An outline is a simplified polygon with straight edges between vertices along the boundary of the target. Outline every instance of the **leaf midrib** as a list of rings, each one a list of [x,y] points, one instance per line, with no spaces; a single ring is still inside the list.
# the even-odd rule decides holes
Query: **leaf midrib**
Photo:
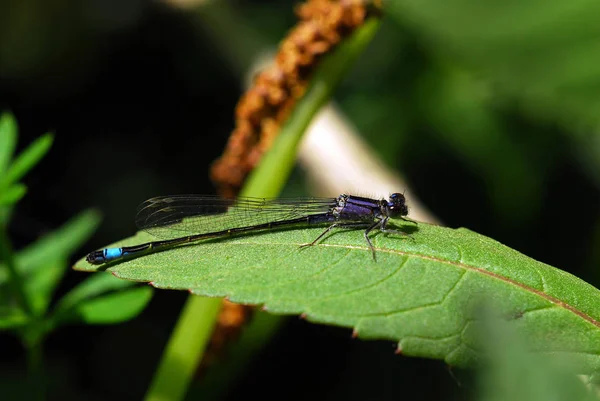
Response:
[[[513,285],[535,294],[548,301],[573,313],[592,324],[600,328],[600,322],[571,305],[553,296],[517,281],[487,270],[461,262],[456,262],[416,253],[412,253],[390,249],[375,248],[376,252],[380,252],[419,258],[462,268],[466,270],[474,271]],[[360,249],[361,250],[370,251],[369,248],[362,246],[353,246],[330,244],[319,244],[319,246],[342,248]]]
[[[537,289],[517,281],[485,269],[470,265],[463,262],[457,262],[426,255],[391,249],[375,247],[376,253],[385,253],[409,257],[413,257],[445,264],[480,273],[528,291],[550,302],[571,312],[597,327],[600,328],[600,322],[573,306],[557,298]],[[318,247],[326,247],[367,251],[370,253],[370,248],[363,246],[320,243],[313,246]],[[265,245],[264,243],[246,242],[238,242],[238,244],[253,245]],[[290,245],[290,242],[280,243],[269,242],[269,245]],[[303,245],[299,243],[293,245]]]

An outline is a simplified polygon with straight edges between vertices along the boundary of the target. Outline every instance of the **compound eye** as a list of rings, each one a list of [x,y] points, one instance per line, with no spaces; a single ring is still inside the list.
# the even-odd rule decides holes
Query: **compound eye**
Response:
[[[405,203],[406,200],[403,194],[399,193],[394,193],[390,195],[388,205],[388,209],[390,212],[392,217],[396,215],[404,216],[408,214],[408,209]]]
[[[390,195],[390,200],[394,202],[402,201],[404,199],[404,195],[403,195],[399,193],[394,193]]]

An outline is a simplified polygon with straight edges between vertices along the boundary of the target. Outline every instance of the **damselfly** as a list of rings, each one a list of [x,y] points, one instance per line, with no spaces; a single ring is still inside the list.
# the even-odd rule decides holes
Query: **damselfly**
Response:
[[[346,228],[364,228],[364,237],[375,258],[375,250],[368,235],[373,230],[377,228],[381,231],[407,235],[401,231],[387,229],[389,218],[399,218],[407,221],[408,209],[404,195],[399,193],[393,193],[387,199],[375,199],[343,194],[335,198],[299,198],[267,199],[243,197],[231,200],[211,196],[189,195],[167,196],[151,198],[140,205],[136,218],[138,228],[162,239],[133,246],[114,248],[109,248],[89,253],[86,258],[89,263],[100,264],[120,259],[138,256],[188,243],[209,239],[299,225],[330,224],[315,240],[302,246],[312,246],[335,227]]]

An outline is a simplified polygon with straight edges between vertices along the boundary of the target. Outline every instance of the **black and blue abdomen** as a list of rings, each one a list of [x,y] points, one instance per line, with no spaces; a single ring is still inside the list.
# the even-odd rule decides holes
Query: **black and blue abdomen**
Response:
[[[124,256],[123,248],[107,248],[102,250],[93,252],[86,257],[86,262],[94,264],[102,264],[121,257]]]

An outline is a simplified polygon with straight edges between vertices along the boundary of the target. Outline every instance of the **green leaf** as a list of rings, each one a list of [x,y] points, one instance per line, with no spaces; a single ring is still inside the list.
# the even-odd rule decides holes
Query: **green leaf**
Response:
[[[597,141],[597,127],[600,122],[600,71],[597,67],[600,62],[600,25],[597,20],[600,10],[600,3],[592,0],[539,0],[517,1],[437,0],[395,0],[386,3],[387,15],[410,27],[434,55],[447,57],[454,63],[470,69],[478,78],[486,78],[495,98],[504,97],[535,118],[550,123],[559,123],[566,127],[580,160],[593,178],[600,182],[600,148]]]
[[[425,3],[417,0],[398,0],[387,4],[387,11],[391,16],[408,23],[441,52],[455,56],[455,60],[462,60],[504,84],[503,89],[533,101],[544,109],[555,111],[558,116],[585,117],[592,122],[597,122],[600,103],[597,96],[600,72],[596,67],[600,61],[600,27],[596,17],[600,12],[600,3],[588,0],[558,1],[539,0],[519,1],[429,0]]]
[[[60,282],[68,266],[67,261],[72,252],[88,239],[99,223],[100,218],[97,212],[89,210],[73,218],[59,229],[45,236],[18,253],[15,258],[16,270],[24,279],[24,295],[29,301],[33,313],[37,316],[41,316],[46,311],[56,287]],[[7,285],[9,277],[9,273],[7,268],[4,264],[0,264],[0,286]],[[0,303],[11,302],[8,298],[0,297]]]
[[[148,287],[130,288],[138,283],[119,279],[109,274],[97,274],[89,277],[64,296],[58,303],[52,318],[55,323],[62,322],[82,321],[91,324],[102,324],[115,323],[130,319],[141,312],[152,296],[152,289]]]
[[[4,172],[5,172],[14,152],[16,145],[18,130],[18,128],[15,120],[11,113],[3,113],[0,117],[0,178]]]
[[[421,106],[432,132],[453,149],[456,155],[462,157],[479,176],[488,189],[490,201],[495,202],[495,206],[504,221],[519,220],[535,212],[535,206],[544,204],[539,198],[542,192],[540,187],[543,182],[539,168],[531,160],[531,155],[526,153],[524,148],[507,134],[509,129],[484,99],[487,88],[471,74],[452,66],[441,65],[422,79],[422,88],[417,103]],[[503,195],[507,193],[512,193],[511,198]]]
[[[0,188],[5,187],[16,182],[26,174],[29,170],[35,166],[51,147],[53,140],[53,135],[50,133],[46,133],[37,139],[18,155],[8,169],[5,176],[0,179]]]
[[[29,318],[25,312],[20,309],[12,307],[0,306],[0,330],[6,330],[11,329],[25,325],[29,320]]]
[[[27,191],[27,187],[25,185],[17,183],[7,188],[7,189],[0,193],[0,206],[8,206],[14,204],[24,197]]]
[[[454,366],[470,366],[477,357],[476,347],[469,329],[473,309],[482,295],[491,296],[504,315],[514,318],[514,323],[537,350],[562,352],[578,359],[582,373],[600,369],[600,291],[570,274],[534,260],[491,239],[465,229],[452,229],[420,223],[412,237],[378,233],[371,238],[377,250],[377,261],[374,261],[361,231],[340,229],[312,247],[299,249],[299,245],[310,242],[322,232],[322,228],[287,230],[207,242],[156,253],[111,266],[93,266],[81,259],[75,269],[90,271],[106,269],[121,278],[149,282],[157,288],[182,289],[204,296],[227,297],[233,301],[246,304],[264,304],[267,311],[280,314],[303,314],[311,321],[350,327],[362,338],[398,341],[398,350],[406,355],[439,358]],[[152,240],[148,234],[139,233],[117,245],[133,245]]]
[[[29,300],[29,303],[32,307],[33,313],[37,316],[41,316],[46,312],[54,291],[56,287],[60,282],[66,271],[68,265],[65,259],[51,261],[49,259],[42,268],[37,269],[35,273],[30,275],[25,282],[24,291],[26,296]]]
[[[59,302],[56,308],[56,312],[72,308],[76,305],[99,296],[105,293],[109,292],[122,290],[130,287],[136,284],[135,282],[120,280],[110,274],[100,274],[90,276],[66,294]]]
[[[100,221],[100,216],[95,210],[88,210],[74,217],[60,228],[46,235],[42,238],[17,253],[16,258],[17,270],[23,275],[29,275],[52,262],[61,259],[66,259],[88,239],[95,230]],[[0,263],[0,285],[5,284],[8,279],[8,275],[6,267]]]
[[[89,324],[114,324],[129,320],[133,318],[143,311],[153,295],[152,287],[137,287],[124,291],[113,293],[86,301],[79,304],[69,311],[70,316],[69,321],[80,321]]]
[[[572,401],[597,400],[585,385],[581,379],[571,373],[565,360],[560,354],[532,354],[527,351],[527,346],[521,340],[514,329],[507,322],[488,316],[483,319],[481,334],[485,350],[488,357],[483,369],[478,370],[481,394],[476,399],[483,401],[538,401],[557,400]]]

